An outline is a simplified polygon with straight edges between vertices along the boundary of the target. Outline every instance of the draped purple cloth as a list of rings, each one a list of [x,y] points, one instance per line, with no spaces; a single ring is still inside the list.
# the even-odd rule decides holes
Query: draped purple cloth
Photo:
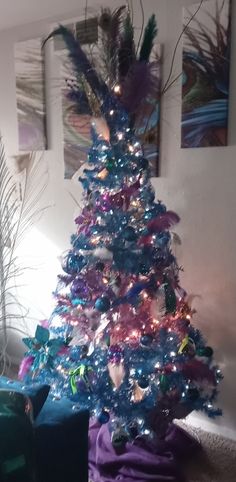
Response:
[[[113,482],[117,481],[122,482],[185,482],[181,468],[181,460],[186,459],[199,449],[199,443],[184,431],[175,425],[171,425],[164,440],[155,443],[151,442],[146,439],[141,439],[133,444],[128,442],[123,452],[118,454],[114,449],[111,442],[111,435],[107,424],[102,426],[96,422],[91,422],[89,433],[89,473],[90,477],[93,482]]]

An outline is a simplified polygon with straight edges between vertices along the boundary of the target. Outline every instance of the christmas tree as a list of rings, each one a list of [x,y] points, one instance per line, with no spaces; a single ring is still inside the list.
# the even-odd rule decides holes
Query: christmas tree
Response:
[[[70,57],[80,76],[82,75],[99,104],[103,121],[94,120],[92,124],[92,146],[88,155],[89,168],[85,169],[80,180],[83,187],[83,207],[79,216],[75,219],[76,231],[71,237],[71,248],[62,256],[62,266],[64,273],[58,276],[58,285],[54,294],[56,301],[55,308],[49,320],[38,326],[34,338],[24,339],[28,349],[20,370],[20,376],[27,381],[42,381],[51,384],[51,395],[56,398],[67,397],[75,401],[75,405],[89,408],[91,415],[96,417],[101,424],[109,422],[113,428],[112,442],[116,447],[139,434],[156,432],[161,436],[172,419],[184,417],[193,410],[202,410],[212,417],[222,413],[212,405],[217,395],[217,386],[222,374],[213,361],[213,349],[207,345],[201,333],[190,323],[194,312],[188,302],[187,294],[180,284],[179,274],[181,270],[172,251],[172,226],[179,222],[178,214],[169,211],[161,201],[155,201],[155,193],[150,180],[149,164],[134,133],[133,122],[122,104],[122,82],[109,88],[99,77],[75,38],[67,29],[61,26],[53,33],[62,35],[68,48]],[[139,62],[147,62],[151,49],[147,47],[147,38],[149,23],[140,49],[143,56],[146,47],[146,60],[139,58]],[[152,33],[156,34],[154,21],[152,16]],[[152,46],[153,36],[149,42]]]

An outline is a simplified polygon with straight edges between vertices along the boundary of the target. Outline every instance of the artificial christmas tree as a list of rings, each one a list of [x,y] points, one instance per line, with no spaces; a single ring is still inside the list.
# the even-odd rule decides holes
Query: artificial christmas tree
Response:
[[[170,422],[175,418],[182,418],[193,410],[202,410],[212,417],[222,412],[212,406],[217,394],[217,385],[221,377],[220,370],[213,364],[213,349],[207,345],[200,332],[191,323],[193,311],[189,305],[187,294],[180,285],[179,274],[180,268],[172,251],[172,226],[179,222],[178,215],[168,210],[162,202],[155,200],[155,193],[151,184],[148,161],[143,156],[142,146],[133,133],[134,119],[130,120],[122,102],[122,81],[109,87],[101,80],[72,34],[61,25],[52,35],[62,35],[67,45],[71,59],[99,104],[101,113],[106,123],[104,136],[96,118],[92,124],[92,146],[88,155],[89,168],[84,169],[82,178],[84,208],[75,220],[76,231],[71,238],[71,248],[62,257],[63,274],[59,275],[59,281],[55,292],[56,306],[49,320],[38,327],[34,338],[25,339],[28,351],[21,367],[20,376],[26,380],[46,381],[51,387],[52,396],[59,398],[65,396],[74,400],[79,407],[88,407],[101,425],[109,422],[113,447],[119,451],[129,439],[134,439],[141,434],[157,434],[163,437]],[[148,52],[145,59],[141,57],[137,62],[147,63],[150,54],[145,37],[140,52]],[[148,38],[151,46],[154,38]]]

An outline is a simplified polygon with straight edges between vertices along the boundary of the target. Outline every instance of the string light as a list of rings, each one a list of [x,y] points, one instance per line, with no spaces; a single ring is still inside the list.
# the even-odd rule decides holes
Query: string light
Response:
[[[120,94],[121,92],[121,86],[118,84],[117,83],[114,87],[114,89],[113,89],[116,94]]]
[[[97,177],[102,180],[103,180],[107,177],[108,173],[108,171],[105,167],[103,170],[98,173]]]

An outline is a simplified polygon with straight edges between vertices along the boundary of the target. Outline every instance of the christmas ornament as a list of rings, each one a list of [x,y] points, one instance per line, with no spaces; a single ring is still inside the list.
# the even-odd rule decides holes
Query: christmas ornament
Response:
[[[200,357],[204,357],[211,358],[213,355],[213,349],[209,346],[205,346],[207,347],[200,347],[196,350],[196,354]]]
[[[108,422],[110,418],[109,412],[104,409],[98,414],[97,418],[100,424],[104,424],[108,423]]]
[[[145,334],[141,336],[140,340],[140,344],[146,347],[150,346],[152,344],[153,340],[153,336],[150,334]]]
[[[62,258],[62,267],[65,272],[69,274],[73,274],[79,272],[85,266],[86,262],[84,256],[75,254],[76,253],[70,252]]]
[[[124,448],[128,440],[128,435],[124,428],[120,427],[115,430],[114,431],[111,435],[111,441],[114,448],[114,449],[118,451]]]
[[[103,297],[97,299],[95,303],[95,307],[98,311],[103,312],[105,312],[109,310],[110,308],[110,300],[107,296],[103,296]]]

